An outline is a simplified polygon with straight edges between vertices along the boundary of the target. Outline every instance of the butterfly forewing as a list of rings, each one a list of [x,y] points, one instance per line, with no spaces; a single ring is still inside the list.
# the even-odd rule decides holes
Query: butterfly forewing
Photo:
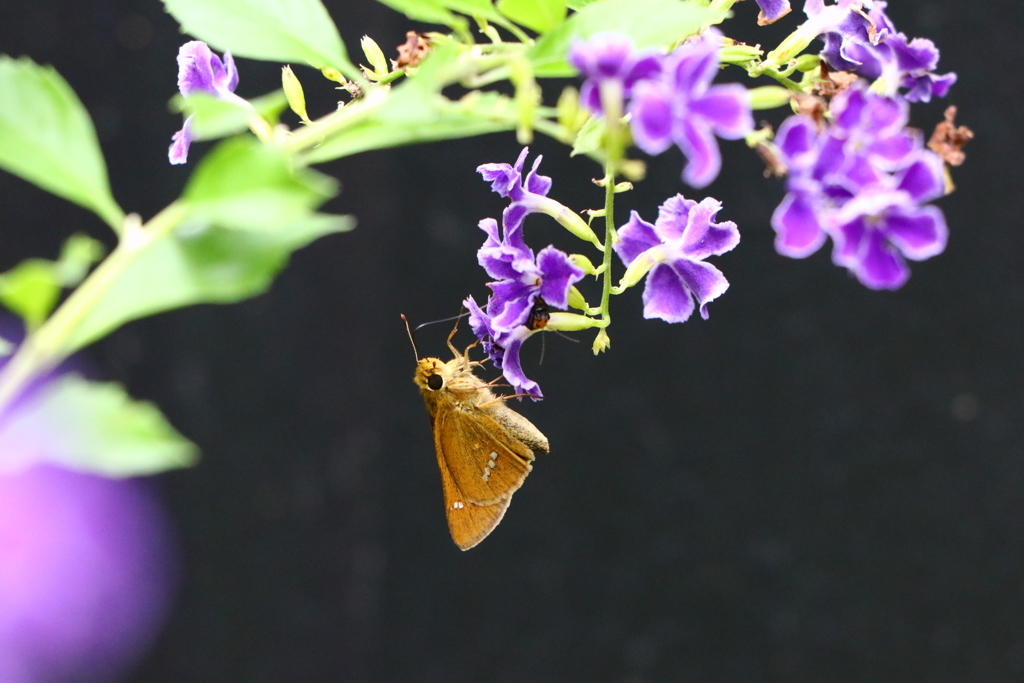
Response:
[[[447,464],[456,486],[468,502],[480,505],[491,505],[507,498],[521,486],[526,476],[532,468],[533,452],[521,442],[510,436],[506,428],[487,414],[473,414],[487,411],[471,411],[453,410],[443,418],[453,422],[435,430],[438,454]]]

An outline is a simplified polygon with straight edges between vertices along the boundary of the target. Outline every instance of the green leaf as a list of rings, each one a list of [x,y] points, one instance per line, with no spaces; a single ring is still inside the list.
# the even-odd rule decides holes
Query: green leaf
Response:
[[[439,47],[426,59],[414,76],[388,94],[388,100],[371,117],[333,136],[303,156],[310,163],[319,163],[364,151],[448,139],[452,139],[515,129],[515,106],[508,98],[492,92],[473,92],[457,102],[452,102],[438,93],[457,77],[458,48],[451,43]]]
[[[572,152],[570,156],[576,156],[582,154],[591,154],[603,149],[603,141],[607,128],[605,120],[601,117],[597,116],[591,116],[579,131],[573,144]]]
[[[497,8],[505,16],[515,22],[539,33],[544,33],[561,23],[566,18],[567,8],[565,0],[498,0]]]
[[[60,257],[56,262],[37,258],[27,259],[0,276],[0,303],[23,318],[30,330],[37,328],[46,318],[58,300],[62,288],[74,286],[82,280],[91,266],[102,258],[104,251],[102,244],[87,236],[78,233],[66,241]]]
[[[317,68],[332,66],[352,78],[358,77],[358,71],[349,60],[336,26],[320,0],[164,0],[165,8],[181,25],[183,31],[195,36],[221,51],[229,51],[236,57],[244,57],[282,63],[307,63]]]
[[[706,23],[714,23],[724,18],[727,12],[677,0],[606,0],[592,3],[540,38],[525,54],[534,67],[535,76],[548,77],[567,77],[575,74],[575,69],[564,60],[574,38],[587,39],[597,33],[612,31],[631,36],[638,48],[663,47],[683,39],[696,32]]]
[[[198,303],[230,303],[257,295],[268,289],[274,277],[287,263],[291,253],[322,236],[351,229],[355,225],[352,217],[314,214],[272,232],[249,232],[219,227],[178,230],[147,243],[133,257],[114,282],[91,307],[66,340],[64,346],[69,353],[102,337],[126,322],[160,312]]]
[[[570,0],[566,3],[570,9],[574,11],[578,11],[582,9],[588,5],[600,0]]]
[[[388,6],[415,21],[444,25],[453,27],[457,24],[464,26],[466,22],[455,15],[440,2],[436,0],[378,0],[383,4]]]
[[[304,158],[311,163],[320,163],[366,151],[442,140],[463,138],[495,132],[513,130],[516,125],[515,104],[508,98],[493,92],[473,92],[457,102],[451,102],[439,95],[420,93],[413,95],[411,88],[408,97],[394,96],[376,116],[353,126],[308,153]]]
[[[248,129],[248,118],[253,111],[235,100],[223,100],[205,93],[198,92],[186,98],[178,94],[172,98],[170,108],[177,113],[181,113],[185,116],[193,116],[192,129],[195,139],[202,140],[216,139],[244,131]],[[288,106],[283,91],[279,90],[249,101],[258,114],[272,125],[276,124],[282,111]]]
[[[43,322],[56,303],[60,293],[60,286],[56,281],[53,269],[53,262],[40,259],[28,259],[20,263],[12,269],[0,276],[0,303],[24,319],[29,329],[35,329]]]
[[[278,149],[266,146],[249,137],[239,137],[222,143],[204,158],[187,185],[182,198],[189,207],[189,221],[248,231],[279,230],[308,215],[311,210],[336,193],[336,182],[331,178],[313,170],[301,168],[293,171],[288,157]]]
[[[84,107],[66,81],[52,68],[40,66],[25,57],[17,60],[0,54],[0,167],[46,190],[93,211],[116,231],[120,231],[125,215],[113,198],[108,182],[107,171],[93,125]]]
[[[52,462],[71,469],[112,477],[127,477],[150,474],[193,465],[199,456],[196,446],[175,430],[154,404],[132,400],[120,385],[113,383],[94,383],[74,375],[66,375],[53,381],[9,416],[0,429],[0,470],[27,466],[36,462]]]

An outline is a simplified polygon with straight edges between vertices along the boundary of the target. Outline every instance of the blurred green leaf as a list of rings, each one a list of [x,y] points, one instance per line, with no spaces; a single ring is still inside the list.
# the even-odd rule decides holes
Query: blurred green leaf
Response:
[[[503,15],[515,22],[539,33],[544,33],[556,26],[566,18],[567,6],[565,0],[498,0],[497,8]]]
[[[192,129],[195,139],[204,140],[216,139],[248,130],[248,120],[251,110],[236,101],[220,99],[212,95],[198,92],[186,98],[177,94],[171,101],[171,109],[186,116],[193,115]],[[257,112],[272,125],[276,124],[282,111],[288,106],[283,91],[279,90],[249,101]]]
[[[474,92],[457,102],[451,102],[438,95],[422,94],[416,97],[395,98],[374,117],[354,126],[309,152],[306,157],[310,163],[320,163],[366,151],[443,140],[464,138],[494,132],[513,130],[515,126],[515,104],[508,98],[493,92]]]
[[[336,26],[320,0],[191,0],[163,0],[167,11],[181,24],[183,32],[193,35],[220,51],[229,51],[236,57],[244,57],[282,63],[307,63],[317,68],[334,67],[352,78],[359,73],[349,60]]]
[[[703,24],[716,22],[726,16],[728,12],[713,10],[699,5],[678,0],[604,0],[591,3],[539,39],[525,54],[534,67],[535,75],[546,77],[567,77],[575,74],[575,69],[566,62],[566,56],[573,39],[587,39],[597,33],[612,31],[630,36],[638,48],[663,47],[685,38],[699,30]]]
[[[6,273],[0,274],[0,303],[23,318],[30,330],[37,328],[46,318],[58,299],[62,288],[75,286],[84,278],[90,267],[102,258],[104,251],[102,244],[86,235],[76,234],[69,238],[64,244],[60,258],[56,262],[37,258],[25,260]]]
[[[27,466],[36,462],[52,462],[71,469],[112,477],[127,477],[150,474],[193,465],[199,456],[196,446],[175,430],[154,404],[132,400],[120,385],[113,383],[95,383],[74,375],[66,375],[52,381],[7,417],[0,427],[0,470]]]
[[[146,244],[109,288],[90,309],[64,343],[68,353],[99,339],[126,322],[160,312],[198,303],[230,303],[257,295],[268,289],[277,273],[286,265],[291,253],[322,236],[351,229],[355,221],[349,216],[313,214],[273,232],[249,232],[219,227],[207,227],[194,230],[181,229]]]
[[[377,0],[380,2],[403,14],[412,20],[454,27],[456,24],[466,26],[465,20],[457,17],[438,0]]]
[[[448,139],[462,138],[492,132],[515,129],[515,108],[510,99],[493,92],[473,92],[455,103],[439,94],[440,90],[458,77],[458,47],[452,43],[441,46],[426,59],[414,77],[392,90],[386,102],[370,117],[332,137],[306,154],[305,159],[310,163],[319,163],[369,150]]]
[[[571,156],[583,154],[590,154],[603,149],[602,143],[607,129],[606,124],[603,118],[598,116],[591,116],[582,127],[577,135],[572,148]]]
[[[46,190],[93,211],[116,231],[120,230],[125,215],[112,197],[104,161],[92,123],[84,107],[66,81],[53,68],[40,66],[25,57],[17,60],[0,54],[0,167]]]
[[[336,194],[337,184],[332,178],[304,167],[292,171],[290,159],[278,149],[261,144],[253,138],[240,137],[222,142],[205,157],[188,182],[182,197],[189,208],[189,221],[248,231],[273,231],[280,230],[306,216],[317,206]]]

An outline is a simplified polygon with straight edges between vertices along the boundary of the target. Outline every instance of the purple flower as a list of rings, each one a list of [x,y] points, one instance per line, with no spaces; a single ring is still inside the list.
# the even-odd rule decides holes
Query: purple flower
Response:
[[[948,231],[942,211],[933,206],[918,206],[942,195],[944,191],[942,161],[932,152],[923,152],[915,162],[894,176],[891,183],[881,184],[858,194],[847,202],[831,216],[828,227],[835,243],[833,262],[848,268],[864,286],[874,289],[898,289],[909,279],[909,270],[904,259],[924,260],[942,252],[946,245]]]
[[[907,128],[907,102],[872,93],[862,85],[856,85],[832,99],[832,124],[820,131],[812,118],[794,115],[781,125],[775,140],[780,159],[789,167],[788,193],[771,218],[779,254],[801,259],[817,251],[830,235],[835,244],[832,260],[853,272],[864,285],[876,289],[897,289],[909,276],[904,259],[922,260],[939,253],[945,248],[947,229],[940,210],[919,205],[943,195],[942,163],[936,155],[924,149],[920,132]]]
[[[707,257],[731,251],[738,243],[740,238],[735,222],[713,223],[714,219],[722,204],[717,200],[707,197],[699,203],[676,194],[659,208],[659,215],[654,225],[646,222],[634,211],[626,225],[619,229],[619,240],[613,247],[628,269],[649,270],[643,296],[645,318],[660,318],[668,322],[684,322],[692,315],[696,302],[704,319],[708,318],[707,304],[726,291],[729,283],[718,269],[704,261]]]
[[[575,265],[564,252],[549,245],[536,254],[524,243],[523,223],[527,214],[541,211],[551,214],[553,205],[565,209],[546,196],[551,187],[551,179],[538,173],[541,156],[536,159],[524,185],[521,174],[529,150],[524,148],[514,166],[496,163],[481,165],[477,170],[500,196],[511,198],[512,204],[504,210],[501,231],[493,218],[481,219],[479,226],[487,236],[478,253],[478,262],[495,281],[487,284],[493,290],[483,311],[470,296],[465,303],[470,312],[470,323],[491,359],[518,393],[542,397],[538,385],[523,374],[519,360],[519,351],[523,343],[536,329],[532,316],[539,307],[567,308],[569,289],[585,275],[583,269]]]
[[[512,202],[504,211],[502,220],[506,233],[506,237],[513,244],[525,247],[521,233],[522,224],[528,214],[538,212],[546,212],[547,207],[554,202],[546,197],[553,183],[550,177],[539,175],[538,169],[543,157],[538,155],[526,179],[525,188],[522,181],[522,173],[529,148],[524,146],[514,166],[503,163],[490,163],[479,166],[477,170],[485,180],[491,183],[493,191],[501,196],[510,198]]]
[[[171,591],[172,577],[166,520],[144,486],[132,480],[114,480],[73,472],[46,465],[38,465],[22,471],[0,475],[0,680],[11,683],[32,683],[62,680],[88,681],[117,679],[148,647],[162,619]]]
[[[480,221],[480,228],[488,235],[485,243],[478,252],[478,261],[488,275],[499,280],[489,283],[493,293],[488,302],[488,310],[497,329],[507,331],[526,323],[537,298],[541,297],[547,304],[559,308],[567,308],[569,288],[583,277],[584,271],[573,263],[565,253],[549,245],[536,255],[522,242],[521,230],[510,231],[506,225],[503,237],[499,238],[497,222],[489,218]]]
[[[223,62],[203,41],[191,41],[181,46],[177,59],[178,63],[178,86],[182,95],[187,97],[196,92],[203,92],[222,99],[230,99],[235,97],[233,93],[238,83],[238,73],[230,52],[225,52]],[[188,116],[182,129],[174,134],[169,151],[170,164],[182,164],[186,162],[189,146],[194,139],[192,131],[192,117]]]
[[[906,99],[913,102],[928,102],[932,96],[944,97],[956,79],[956,73],[934,74],[940,54],[932,41],[920,38],[908,40],[905,34],[898,32],[884,11],[887,3],[881,0],[865,0],[864,7],[869,12],[858,11],[856,6],[846,8],[841,20],[826,28],[820,37],[826,43],[821,55],[832,69],[854,72],[871,80],[884,78],[888,89],[886,94],[895,95],[902,87]],[[827,9],[821,0],[806,3],[805,10],[812,18],[819,16]],[[845,7],[849,2],[839,4]]]
[[[544,397],[538,385],[535,381],[526,377],[521,365],[520,352],[523,342],[537,331],[526,325],[520,325],[510,330],[503,330],[494,326],[492,317],[478,306],[471,295],[463,302],[470,313],[469,321],[471,328],[482,343],[485,351],[496,368],[501,370],[504,376],[517,394],[530,395],[535,401]]]
[[[618,88],[622,101],[631,98],[633,88],[638,81],[655,77],[661,69],[661,55],[652,50],[635,51],[632,37],[616,33],[600,33],[592,36],[586,41],[574,40],[567,59],[586,79],[580,90],[580,98],[585,107],[595,114],[605,114],[601,96],[601,84],[612,83]],[[621,102],[619,109],[620,116],[622,111]]]
[[[523,374],[518,353],[523,343],[535,330],[530,317],[538,306],[568,307],[568,292],[572,285],[584,277],[584,271],[572,263],[566,254],[549,245],[536,255],[522,242],[521,229],[511,230],[506,226],[503,235],[499,236],[497,223],[492,219],[484,219],[479,224],[488,237],[478,253],[479,262],[490,276],[498,280],[487,284],[493,290],[484,313],[470,296],[465,303],[470,312],[470,325],[482,342],[495,367],[502,370],[505,377],[518,393],[542,397],[539,386]]]
[[[765,25],[770,24],[789,13],[791,9],[789,0],[756,0],[757,3],[761,10],[758,20],[759,25]]]
[[[721,158],[715,136],[730,139],[741,138],[753,129],[748,90],[739,84],[711,85],[719,67],[718,51],[722,36],[711,28],[697,41],[685,44],[665,58],[662,71],[657,79],[639,81],[633,89],[631,128],[636,145],[649,154],[659,154],[675,142],[689,161],[682,172],[683,180],[694,187],[703,187],[713,181],[721,168]]]

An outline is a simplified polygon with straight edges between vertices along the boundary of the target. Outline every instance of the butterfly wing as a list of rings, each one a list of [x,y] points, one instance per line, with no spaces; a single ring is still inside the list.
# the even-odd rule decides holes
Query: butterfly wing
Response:
[[[472,414],[456,408],[439,415],[434,431],[439,468],[441,472],[447,520],[453,540],[463,550],[473,547],[485,538],[502,519],[513,494],[522,484],[532,467],[533,452],[514,436],[501,424],[486,414]]]
[[[442,480],[447,521],[452,539],[461,550],[468,550],[481,542],[496,527],[503,517],[511,499],[511,495],[495,504],[482,506],[471,502],[460,492],[439,450],[438,455],[438,462]]]
[[[443,423],[436,427],[437,448],[439,455],[445,462],[456,486],[469,502],[479,505],[492,505],[506,498],[519,488],[532,468],[533,451],[512,434],[505,426],[493,418],[487,410],[469,409],[456,409],[446,412]]]

